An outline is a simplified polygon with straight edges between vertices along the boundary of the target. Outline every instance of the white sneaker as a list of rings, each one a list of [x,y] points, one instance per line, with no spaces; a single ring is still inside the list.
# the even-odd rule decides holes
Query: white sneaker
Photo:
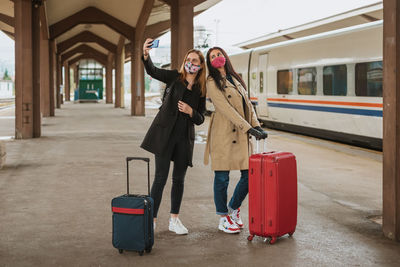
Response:
[[[176,234],[183,235],[188,234],[188,230],[182,223],[179,219],[180,218],[170,218],[169,223],[169,231],[175,232]]]
[[[220,228],[218,229],[227,233],[238,233],[240,232],[240,228],[232,221],[230,216],[228,214],[227,216],[221,217],[218,228]]]
[[[240,214],[240,208],[239,208],[235,210],[234,210],[230,216],[234,223],[236,223],[239,228],[243,228],[244,226],[244,225],[241,219]]]

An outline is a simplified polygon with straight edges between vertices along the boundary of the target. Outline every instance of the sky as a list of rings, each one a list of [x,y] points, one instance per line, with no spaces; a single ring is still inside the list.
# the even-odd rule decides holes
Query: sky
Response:
[[[330,16],[367,5],[379,2],[379,0],[287,0],[224,0],[219,3],[208,10],[197,16],[194,20],[194,25],[202,25],[215,31],[218,23],[217,37],[219,46],[229,46],[279,30],[288,28]]]
[[[217,38],[218,42],[212,45],[229,46],[276,31],[280,29],[284,29],[340,13],[363,6],[379,2],[379,0],[303,0],[222,0],[221,2],[199,15],[194,20],[194,26],[201,25],[217,33]],[[0,32],[0,62],[9,62],[14,60],[14,41],[7,37],[4,33]],[[163,41],[168,42],[169,36],[161,38],[160,46]]]

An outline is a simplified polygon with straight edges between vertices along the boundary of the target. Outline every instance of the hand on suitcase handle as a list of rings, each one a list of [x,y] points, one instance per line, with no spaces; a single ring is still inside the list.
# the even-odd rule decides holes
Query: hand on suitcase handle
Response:
[[[267,132],[263,130],[264,129],[259,126],[255,126],[257,127],[253,127],[260,132],[261,134],[262,132],[262,138],[260,139],[264,139],[268,137],[268,133]]]
[[[253,136],[258,140],[263,138],[263,134],[258,130],[255,128],[250,128],[248,131],[249,134]]]

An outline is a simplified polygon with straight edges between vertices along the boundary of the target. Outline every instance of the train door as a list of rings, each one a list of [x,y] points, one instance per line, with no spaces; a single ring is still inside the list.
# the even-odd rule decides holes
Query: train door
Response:
[[[261,54],[260,56],[259,54],[258,67],[258,87],[258,91],[256,88],[256,94],[258,97],[258,109],[259,113],[258,116],[268,116],[267,99],[267,70],[268,58],[268,54]]]

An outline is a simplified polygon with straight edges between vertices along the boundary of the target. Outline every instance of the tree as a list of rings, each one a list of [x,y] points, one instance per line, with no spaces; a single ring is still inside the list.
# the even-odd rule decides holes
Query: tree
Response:
[[[11,80],[11,78],[8,74],[8,70],[6,68],[3,78],[3,80]]]

